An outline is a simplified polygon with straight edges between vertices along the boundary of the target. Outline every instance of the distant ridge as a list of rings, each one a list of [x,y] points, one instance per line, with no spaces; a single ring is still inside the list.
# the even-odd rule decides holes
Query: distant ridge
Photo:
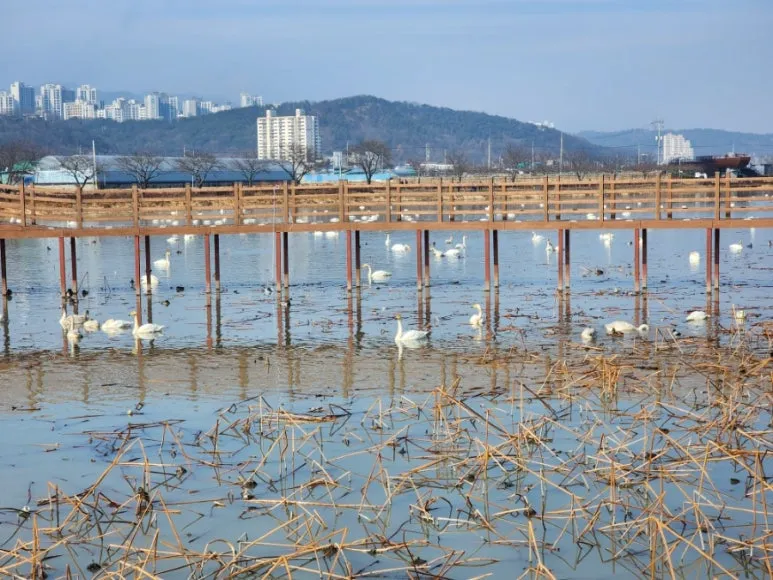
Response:
[[[722,130],[700,128],[702,129],[667,129],[663,132],[671,132],[683,135],[691,141],[696,155],[722,155],[732,151],[746,153],[758,157],[773,157],[773,134],[762,134],[726,131]],[[617,149],[622,154],[627,154],[635,157],[638,149],[641,153],[646,153],[654,156],[656,152],[656,132],[648,129],[630,129],[613,132],[584,131],[576,134],[599,146]]]
[[[296,107],[319,117],[324,152],[342,151],[366,138],[383,140],[393,149],[396,162],[425,158],[425,146],[429,144],[432,161],[442,161],[445,153],[460,150],[479,163],[487,159],[489,138],[491,142],[492,163],[496,161],[506,146],[511,143],[541,152],[557,153],[561,139],[559,131],[504,117],[475,112],[403,102],[395,102],[371,96],[355,96],[316,102],[305,101],[280,104],[276,114],[294,114]],[[264,115],[265,107],[250,107],[173,122],[145,121],[118,123],[102,120],[81,121],[77,120],[49,122],[33,118],[24,120],[10,117],[0,117],[0,143],[20,138],[43,146],[52,153],[69,154],[91,149],[93,139],[100,154],[124,154],[139,150],[147,150],[166,155],[179,155],[185,150],[197,149],[216,153],[229,154],[253,151],[256,145],[256,117]],[[564,134],[564,147],[566,151],[585,149],[600,155],[602,150],[579,137]]]

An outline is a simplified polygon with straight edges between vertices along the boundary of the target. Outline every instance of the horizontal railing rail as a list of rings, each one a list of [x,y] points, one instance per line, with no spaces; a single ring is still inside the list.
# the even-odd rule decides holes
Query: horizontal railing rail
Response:
[[[0,224],[11,224],[23,228],[40,226],[83,229],[108,227],[258,225],[419,222],[423,223],[522,221],[557,223],[587,220],[592,221],[713,219],[717,220],[770,215],[773,210],[773,177],[733,178],[716,175],[709,179],[679,179],[659,175],[643,178],[602,175],[582,180],[566,176],[531,179],[452,182],[441,180],[419,183],[382,182],[371,184],[342,182],[322,185],[266,184],[195,188],[190,186],[158,189],[95,189],[0,185]]]

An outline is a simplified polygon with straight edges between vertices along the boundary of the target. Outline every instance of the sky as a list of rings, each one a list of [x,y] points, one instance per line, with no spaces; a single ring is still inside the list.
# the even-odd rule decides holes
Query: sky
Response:
[[[86,83],[103,90],[139,93],[156,90],[237,102],[240,91],[262,95],[267,102],[328,99],[361,94],[503,115],[525,121],[549,121],[565,131],[647,128],[654,119],[663,119],[667,128],[713,128],[761,133],[772,132],[773,63],[773,0],[167,0],[2,0],[3,33],[0,37],[0,87],[17,80],[36,85],[46,82]]]

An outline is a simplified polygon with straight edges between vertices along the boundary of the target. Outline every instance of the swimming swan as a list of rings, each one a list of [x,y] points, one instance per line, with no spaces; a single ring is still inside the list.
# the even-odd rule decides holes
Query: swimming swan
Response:
[[[370,264],[362,264],[362,268],[367,269],[368,273],[368,283],[371,284],[375,281],[376,282],[380,282],[387,281],[391,278],[392,274],[391,272],[383,270],[379,270],[373,271]]]
[[[169,269],[170,265],[170,259],[171,253],[168,249],[165,253],[165,258],[159,259],[153,262],[154,267],[161,269]]]
[[[133,311],[128,315],[134,319],[133,335],[136,337],[144,338],[151,338],[162,332],[164,326],[151,323],[147,323],[140,326],[138,322],[138,317],[136,311]]]
[[[642,324],[638,328],[629,322],[625,321],[616,321],[605,325],[605,327],[607,334],[620,333],[626,333],[636,331],[642,332],[643,333],[648,331],[650,327],[646,324]]]
[[[410,246],[407,244],[401,244],[400,243],[392,245],[391,250],[394,252],[398,253],[402,253],[410,251]]]
[[[395,343],[399,344],[404,343],[418,342],[426,339],[429,334],[429,331],[411,330],[404,331],[402,325],[402,318],[400,314],[395,315],[397,322],[397,332],[395,336]]]
[[[483,317],[481,305],[477,303],[471,306],[476,309],[477,313],[470,316],[469,320],[469,324],[476,327],[481,326]]]
[[[686,316],[686,321],[703,321],[708,318],[708,314],[704,311],[692,311]]]

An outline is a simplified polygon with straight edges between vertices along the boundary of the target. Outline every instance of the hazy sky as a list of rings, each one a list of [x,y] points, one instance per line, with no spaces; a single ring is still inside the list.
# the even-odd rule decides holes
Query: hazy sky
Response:
[[[645,126],[660,116],[669,128],[707,127],[773,133],[773,74],[769,73],[773,58],[773,0],[94,0],[1,0],[4,25],[0,41],[0,87],[16,79],[36,84],[46,81],[88,83],[101,89],[138,91],[161,90],[237,101],[240,90],[262,95],[269,102],[305,99],[316,100],[362,94],[500,114],[526,121],[549,120],[568,132],[586,129],[610,130]]]

